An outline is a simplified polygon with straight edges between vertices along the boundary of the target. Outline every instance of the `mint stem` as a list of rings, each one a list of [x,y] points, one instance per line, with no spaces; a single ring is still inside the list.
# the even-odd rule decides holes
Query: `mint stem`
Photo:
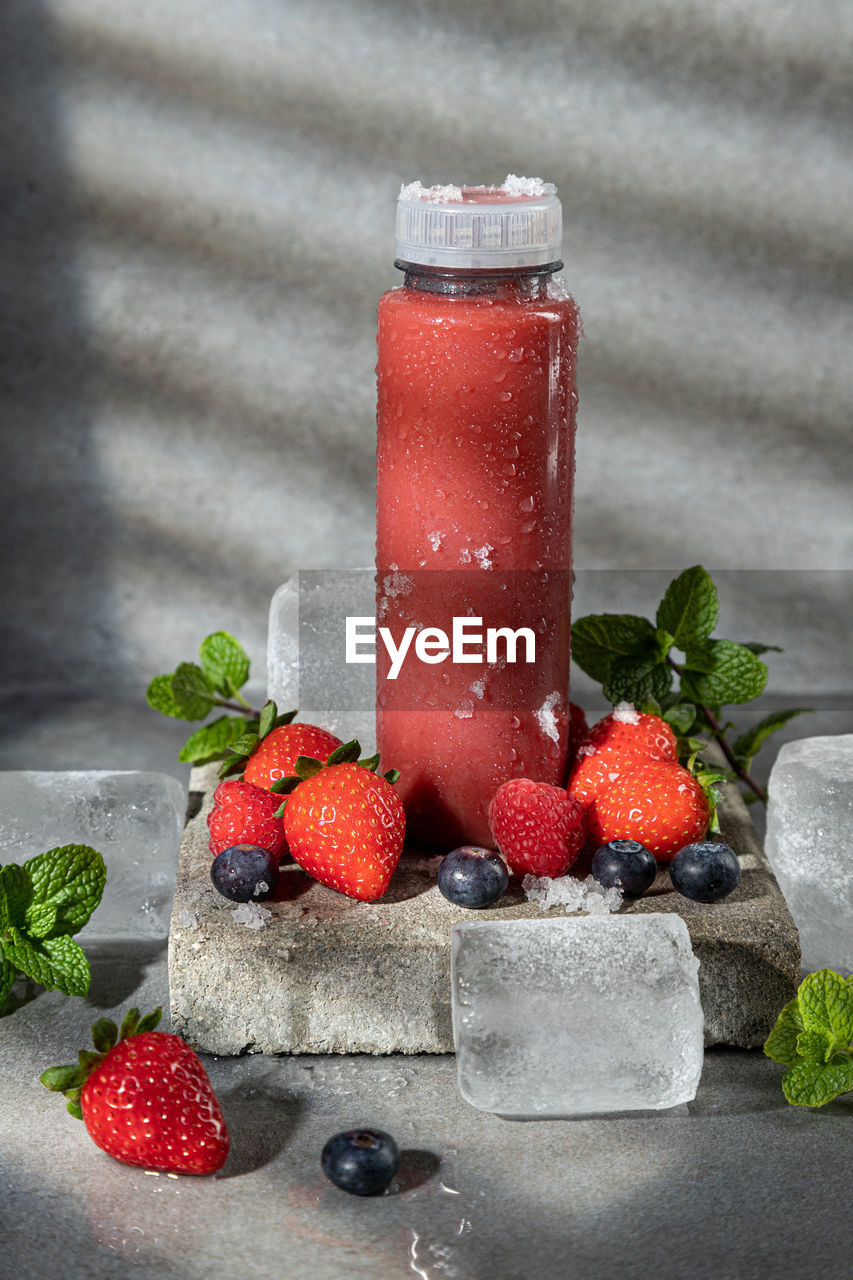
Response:
[[[213,700],[215,705],[220,706],[226,709],[232,710],[244,715],[248,718],[259,718],[261,713],[250,706],[245,700],[241,699],[239,703],[218,698]]]
[[[703,704],[697,704],[711,726],[712,731],[722,750],[729,765],[736,774],[750,789],[763,804],[767,805],[767,792],[751,776],[737,760],[730,746],[725,737],[725,732],[711,710]],[[667,655],[667,662],[677,673],[681,674],[681,669],[671,657]]]

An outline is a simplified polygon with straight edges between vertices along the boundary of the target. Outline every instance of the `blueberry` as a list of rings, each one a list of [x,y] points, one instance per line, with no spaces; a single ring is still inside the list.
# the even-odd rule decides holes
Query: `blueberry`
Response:
[[[275,888],[278,878],[278,858],[261,847],[250,844],[238,844],[224,850],[213,859],[210,875],[214,886],[225,897],[238,902],[261,901],[269,897]]]
[[[674,888],[685,897],[700,902],[713,902],[729,894],[738,884],[740,877],[740,865],[737,857],[731,848],[725,843],[709,840],[689,844],[677,852],[670,866],[670,875]]]
[[[656,860],[649,850],[639,842],[628,839],[615,839],[600,847],[594,855],[591,866],[592,876],[605,887],[618,887],[631,896],[641,896],[653,884],[657,870]]]
[[[473,846],[462,846],[449,853],[439,865],[437,880],[439,890],[446,899],[456,905],[472,909],[485,908],[502,896],[507,888],[509,876],[507,867],[500,855],[490,850]]]
[[[321,1160],[323,1172],[339,1188],[351,1194],[363,1196],[380,1194],[389,1186],[400,1165],[400,1154],[397,1144],[389,1134],[381,1130],[355,1129],[337,1134],[328,1140],[323,1149]]]

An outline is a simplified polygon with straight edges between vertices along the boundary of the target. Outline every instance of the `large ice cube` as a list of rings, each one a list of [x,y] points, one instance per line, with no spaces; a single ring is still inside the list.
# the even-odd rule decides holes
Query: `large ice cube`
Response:
[[[275,591],[270,605],[267,654],[268,685],[267,696],[275,701],[281,711],[299,708],[298,720],[319,724],[348,740],[357,736],[366,756],[375,751],[375,663],[347,660],[347,617],[373,620],[375,613],[375,577],[373,569],[302,570]],[[373,652],[369,643],[355,645],[359,658]],[[358,626],[360,637],[370,633],[369,621]]]
[[[453,1023],[460,1093],[475,1107],[509,1116],[563,1116],[670,1107],[694,1098],[703,1064],[703,1018],[698,989],[698,966],[684,921],[673,914],[572,917],[456,924],[452,932],[452,979]]]
[[[853,972],[853,734],[802,739],[783,745],[770,774],[767,821],[766,852],[800,934],[804,971],[829,967],[847,976]]]
[[[177,856],[186,812],[186,788],[176,779],[164,774],[146,772],[74,771],[60,772],[0,771],[0,863],[21,862],[49,849],[71,843],[84,843],[97,848],[104,858],[108,874],[102,900],[83,930],[77,936],[81,943],[120,941],[130,937],[165,938],[168,934]]]

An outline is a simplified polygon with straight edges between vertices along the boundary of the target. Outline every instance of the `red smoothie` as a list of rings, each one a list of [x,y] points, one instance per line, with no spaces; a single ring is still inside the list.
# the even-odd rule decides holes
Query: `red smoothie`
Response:
[[[577,306],[552,274],[555,256],[547,263],[478,266],[407,263],[405,285],[384,295],[379,306],[378,373],[377,626],[388,628],[397,647],[408,627],[411,641],[394,680],[388,678],[393,666],[381,638],[377,644],[377,733],[384,766],[401,770],[398,788],[407,811],[409,840],[439,850],[466,842],[493,845],[486,813],[497,786],[514,775],[563,784],[566,770],[576,358],[579,324]],[[468,643],[442,659],[439,635],[423,636],[417,656],[416,633],[436,627],[452,639],[454,618],[465,620]],[[506,193],[475,189],[469,202],[508,204]],[[521,632],[514,646],[499,634],[488,645],[488,629]]]

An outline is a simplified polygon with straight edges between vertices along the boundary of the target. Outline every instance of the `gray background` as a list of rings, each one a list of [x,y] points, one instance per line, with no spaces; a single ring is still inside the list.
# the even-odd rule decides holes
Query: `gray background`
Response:
[[[725,598],[721,634],[780,642],[792,652],[773,669],[776,693],[850,694],[845,645],[853,535],[850,514],[853,171],[850,167],[853,9],[842,3],[551,0],[394,3],[388,0],[144,0],[5,0],[0,17],[2,474],[4,538],[3,692],[18,745],[31,706],[110,694],[134,702],[150,676],[191,655],[206,632],[225,626],[245,640],[261,681],[268,597],[293,569],[368,565],[373,558],[375,305],[398,277],[393,267],[393,201],[402,180],[499,182],[509,170],[556,181],[564,204],[566,277],[583,310],[575,547],[580,569],[678,570],[689,564],[763,571]],[[577,608],[651,609],[656,598],[633,576],[589,580]],[[768,571],[801,569],[794,581]]]
[[[649,611],[674,572],[700,561],[720,580],[723,635],[781,643],[764,705],[811,704],[819,713],[791,733],[853,731],[853,677],[849,660],[853,215],[851,128],[853,7],[841,0],[466,0],[3,0],[0,12],[0,510],[3,519],[0,762],[5,768],[148,767],[172,770],[185,726],[161,720],[143,704],[146,681],[191,655],[205,633],[226,626],[251,650],[260,694],[269,596],[294,569],[367,566],[373,551],[375,305],[393,283],[393,200],[403,180],[498,182],[511,171],[557,182],[564,205],[566,277],[583,310],[576,530],[577,610]],[[234,1181],[173,1185],[185,1198],[158,1219],[145,1195],[154,1181],[100,1160],[35,1080],[100,1013],[167,998],[164,964],[130,949],[124,961],[100,966],[87,1004],[42,997],[16,1013],[2,1034],[16,1138],[4,1145],[11,1252],[21,1275],[126,1275],[128,1232],[156,1235],[136,1275],[233,1275],[235,1251],[246,1275],[355,1275],[410,1276],[415,1233],[429,1277],[528,1276],[531,1253],[542,1276],[647,1276],[794,1277],[850,1259],[843,1201],[850,1104],[796,1114],[782,1101],[778,1071],[756,1054],[712,1054],[690,1114],[567,1125],[514,1126],[465,1110],[454,1091],[452,1058],[412,1063],[411,1088],[399,1060],[237,1059],[212,1066],[243,1146]],[[475,1235],[459,1240],[432,1175],[412,1195],[372,1206],[327,1199],[322,1222],[287,1199],[287,1178],[313,1186],[318,1147],[337,1127],[371,1117],[458,1174]],[[595,690],[579,678],[574,696],[595,710]],[[45,1136],[50,1103],[63,1159]]]

